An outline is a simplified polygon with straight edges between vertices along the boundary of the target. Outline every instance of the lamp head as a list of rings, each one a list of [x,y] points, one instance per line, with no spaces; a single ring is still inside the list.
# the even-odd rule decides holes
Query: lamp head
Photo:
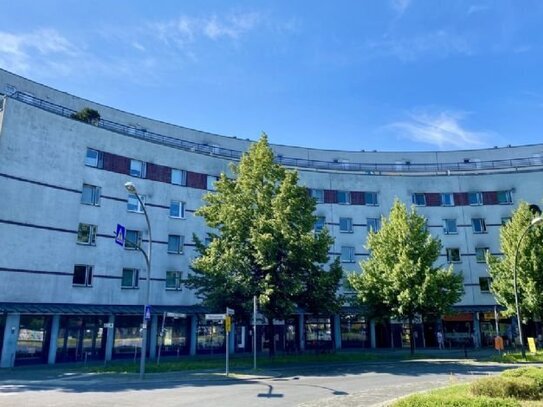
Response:
[[[532,226],[534,226],[542,222],[543,222],[543,217],[537,217],[533,219],[532,218],[531,225]]]
[[[136,194],[137,192],[135,185],[131,182],[129,181],[124,184],[124,185],[126,189],[128,192]]]

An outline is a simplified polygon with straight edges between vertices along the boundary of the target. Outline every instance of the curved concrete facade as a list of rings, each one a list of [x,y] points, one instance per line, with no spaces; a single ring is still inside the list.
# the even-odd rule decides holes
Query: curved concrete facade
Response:
[[[196,334],[201,316],[198,299],[181,284],[195,255],[192,234],[205,238],[207,227],[194,213],[216,177],[247,149],[251,141],[207,133],[149,119],[79,98],[0,70],[0,93],[4,94],[0,114],[0,251],[0,273],[3,283],[0,287],[0,322],[3,333],[2,367],[12,366],[24,345],[20,329],[30,333],[19,320],[26,315],[44,315],[41,361],[56,362],[62,342],[68,356],[70,315],[101,315],[100,320],[86,324],[99,326],[119,315],[140,315],[145,299],[146,275],[142,254],[114,244],[115,228],[118,223],[148,239],[144,216],[132,207],[123,183],[132,181],[146,201],[153,232],[153,251],[150,302],[153,306],[152,336],[165,312],[186,314],[184,351],[195,354],[202,343]],[[479,312],[490,312],[496,303],[487,289],[487,271],[480,257],[485,249],[499,255],[499,227],[521,200],[539,205],[542,197],[543,144],[525,146],[446,152],[379,152],[318,150],[299,147],[272,145],[278,161],[299,171],[301,183],[321,200],[316,211],[336,239],[329,255],[341,257],[346,271],[359,271],[358,263],[368,255],[364,246],[369,228],[378,226],[380,216],[387,215],[395,198],[418,205],[419,212],[427,217],[429,230],[441,239],[443,248],[439,263],[453,262],[455,269],[464,275],[465,294],[457,308],[473,314],[471,330],[478,324]],[[98,110],[101,121],[92,125],[74,120],[69,115],[87,106]],[[101,328],[92,328],[104,343],[98,355],[107,359],[118,344]],[[342,346],[339,317],[328,324],[336,347]],[[299,345],[303,349],[304,326],[303,317],[295,324]],[[370,325],[365,328],[375,344]]]

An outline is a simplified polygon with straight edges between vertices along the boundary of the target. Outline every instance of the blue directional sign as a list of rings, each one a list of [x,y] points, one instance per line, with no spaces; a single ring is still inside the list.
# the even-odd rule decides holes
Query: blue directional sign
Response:
[[[115,240],[116,243],[122,246],[124,246],[125,241],[126,231],[125,227],[123,225],[117,224]]]
[[[144,313],[145,317],[145,320],[149,321],[150,319],[151,321],[151,306],[146,304]]]

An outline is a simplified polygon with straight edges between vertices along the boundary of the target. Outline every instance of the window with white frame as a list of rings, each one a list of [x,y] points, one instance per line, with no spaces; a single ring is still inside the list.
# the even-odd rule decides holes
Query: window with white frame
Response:
[[[350,204],[351,202],[351,198],[350,191],[337,191],[337,203],[340,204]]]
[[[182,272],[180,271],[167,271],[166,274],[166,279],[165,286],[166,290],[181,290],[182,288]]]
[[[144,178],[146,177],[146,162],[144,162],[139,160],[131,159],[130,162],[130,175],[135,177]]]
[[[346,263],[351,263],[355,261],[355,248],[351,246],[341,246],[341,248],[340,261]]]
[[[142,205],[135,194],[130,194],[128,195],[127,204],[127,210],[128,212],[132,212],[143,213],[143,207]],[[143,195],[139,195],[140,198],[142,203],[145,204],[145,196]]]
[[[447,248],[446,250],[447,262],[452,263],[457,263],[461,262],[460,249],[458,248]]]
[[[317,233],[322,231],[325,225],[325,217],[323,216],[317,216],[315,221],[314,230]]]
[[[365,205],[372,206],[377,206],[378,204],[378,199],[377,192],[364,192]]]
[[[82,190],[81,201],[82,204],[98,206],[100,205],[101,188],[97,186],[87,184],[83,184]]]
[[[171,183],[177,185],[186,186],[186,184],[187,174],[185,170],[176,169],[172,169],[171,172]]]
[[[316,203],[324,203],[324,190],[322,189],[310,189],[310,196],[316,200]]]
[[[85,165],[91,167],[99,168],[103,168],[103,152],[94,149],[88,148],[87,149],[85,159]]]
[[[122,273],[121,284],[121,288],[138,288],[139,286],[139,270],[134,268],[123,268]]]
[[[426,206],[426,198],[424,193],[415,193],[413,194],[412,195],[412,203],[417,206]]]
[[[487,232],[486,223],[484,218],[472,218],[472,221],[473,233],[485,233]]]
[[[511,217],[502,217],[501,220],[501,225],[503,226],[507,224],[511,219]]]
[[[457,228],[457,224],[456,219],[443,219],[443,230],[444,234],[456,234],[458,233]]]
[[[499,204],[512,204],[512,195],[511,191],[507,190],[509,191],[497,191],[497,199]]]
[[[140,231],[136,230],[131,230],[127,229],[125,233],[125,246],[124,244],[125,249],[130,250],[135,250],[139,247],[141,247],[142,235]]]
[[[207,175],[207,184],[206,186],[207,190],[211,191],[215,191],[216,189],[215,184],[219,177],[210,175]]]
[[[83,223],[79,223],[77,237],[77,243],[85,245],[95,245],[96,239],[96,234],[97,226],[95,225],[87,224]]]
[[[489,250],[489,248],[487,247],[477,247],[475,250],[475,252],[476,262],[481,263],[485,263],[486,261],[486,254]]]
[[[185,236],[179,235],[169,235],[168,238],[168,253],[177,254],[183,254],[184,237]]]
[[[491,282],[492,284],[492,279],[489,277],[480,277],[479,279],[479,283],[481,292],[490,292]]]
[[[369,234],[369,232],[373,232],[375,233],[379,231],[380,227],[380,219],[378,218],[367,218],[367,230]]]
[[[185,216],[185,203],[181,201],[178,201],[172,200],[170,204],[170,214],[169,216],[173,218],[184,218]]]
[[[441,205],[444,206],[454,206],[454,197],[453,193],[442,193],[441,196]]]
[[[74,265],[72,285],[74,286],[91,287],[92,285],[93,270],[93,266],[89,265]]]
[[[352,218],[346,217],[340,217],[339,220],[339,228],[340,232],[345,233],[352,233],[353,231]]]
[[[468,204],[474,206],[483,204],[482,193],[480,192],[469,192],[468,195]]]

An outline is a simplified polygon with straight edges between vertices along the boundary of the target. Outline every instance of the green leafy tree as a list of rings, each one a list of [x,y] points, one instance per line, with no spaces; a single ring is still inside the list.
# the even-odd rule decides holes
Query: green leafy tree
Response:
[[[71,118],[80,121],[95,125],[97,125],[100,119],[100,115],[98,111],[94,109],[86,107],[82,109],[79,112],[71,114]]]
[[[517,245],[519,249],[517,261],[517,283],[519,295],[519,305],[521,309],[521,315],[529,315],[541,318],[543,307],[543,228],[539,226],[530,227],[532,221],[536,216],[531,210],[529,205],[525,202],[521,202],[509,222],[502,227],[500,233],[500,248],[503,255],[499,258],[487,252],[486,257],[489,273],[492,278],[491,289],[499,303],[504,306],[508,315],[516,315],[513,279],[513,274]],[[521,237],[526,231],[526,234],[518,246]]]
[[[454,272],[451,266],[444,268],[434,266],[441,249],[441,242],[427,231],[425,218],[416,213],[413,207],[409,212],[404,204],[396,200],[392,208],[388,219],[382,218],[382,228],[376,233],[370,233],[366,246],[370,253],[369,259],[361,263],[362,272],[358,274],[354,273],[349,276],[349,282],[356,292],[359,300],[375,316],[381,317],[386,316],[409,321],[411,353],[414,354],[413,321],[416,315],[424,315],[428,313],[445,313],[460,299],[463,292],[463,277]]]
[[[327,229],[315,235],[314,231],[316,202],[298,182],[297,172],[287,170],[274,162],[274,157],[265,135],[240,159],[239,165],[232,165],[233,180],[223,174],[215,184],[216,191],[204,197],[205,204],[197,212],[216,233],[212,234],[210,244],[205,246],[195,237],[199,254],[192,264],[193,272],[186,283],[211,307],[220,311],[227,306],[234,309],[238,320],[248,321],[251,313],[253,296],[257,295],[260,311],[268,320],[268,331],[272,338],[274,334],[273,319],[282,319],[295,312],[297,306],[314,313],[329,314],[338,311],[342,300],[336,293],[343,273],[338,261],[332,263],[328,271],[323,268],[329,260],[327,253],[333,241]],[[270,355],[274,354],[273,339],[270,348]]]

